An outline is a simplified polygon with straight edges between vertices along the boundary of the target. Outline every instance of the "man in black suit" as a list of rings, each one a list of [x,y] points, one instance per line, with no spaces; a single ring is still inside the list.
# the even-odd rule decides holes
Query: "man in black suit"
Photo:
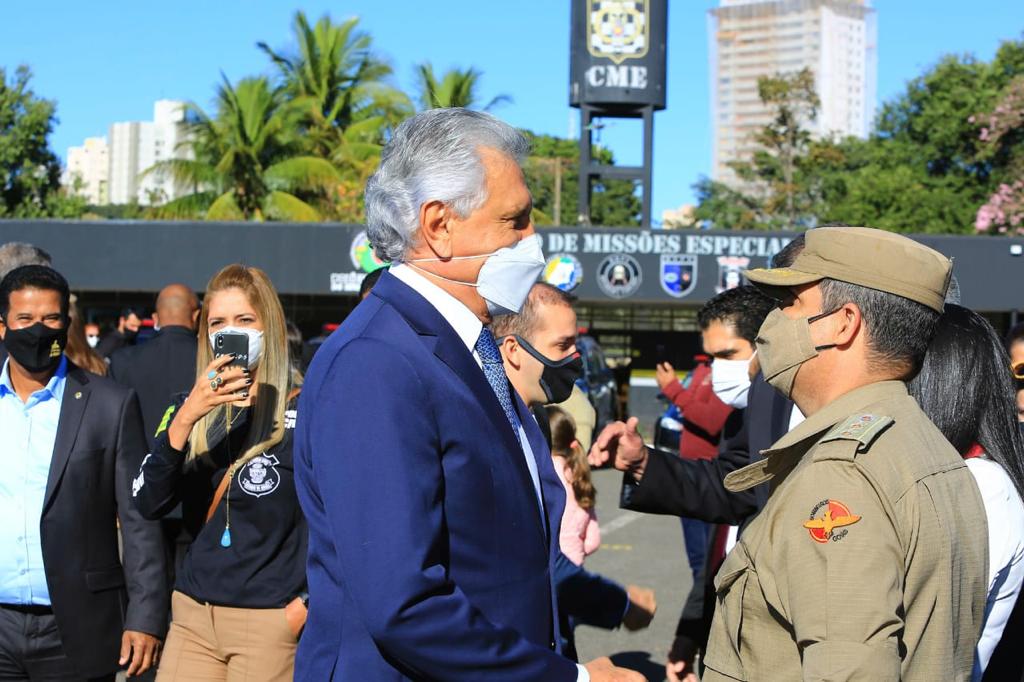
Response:
[[[108,361],[116,351],[127,346],[135,345],[142,323],[142,317],[136,309],[127,307],[121,310],[117,327],[103,336],[95,350],[98,355]]]
[[[152,441],[162,418],[176,395],[190,390],[195,381],[197,345],[196,331],[199,309],[198,301],[193,291],[183,284],[170,284],[159,293],[153,318],[159,330],[152,339],[140,345],[123,347],[111,356],[108,376],[120,384],[134,390],[138,395],[148,444],[152,447]]]
[[[0,280],[13,269],[25,265],[40,265],[51,266],[51,255],[44,250],[31,244],[20,242],[8,242],[0,246]],[[6,360],[7,356],[2,340],[0,340],[0,365]]]
[[[70,294],[64,277],[48,267],[32,265],[14,269],[0,283],[0,332],[10,355],[0,375],[0,492],[0,673],[3,680],[112,680],[118,668],[127,664],[129,677],[154,666],[166,625],[168,605],[165,565],[158,524],[143,520],[131,503],[131,484],[146,451],[138,405],[134,393],[107,379],[82,372],[65,358]],[[118,552],[118,520],[123,542],[123,561]]]

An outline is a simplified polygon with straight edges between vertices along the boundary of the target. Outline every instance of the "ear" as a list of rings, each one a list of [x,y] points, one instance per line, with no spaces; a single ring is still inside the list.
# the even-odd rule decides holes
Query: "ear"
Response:
[[[521,365],[521,360],[519,356],[520,347],[517,341],[513,335],[509,335],[502,338],[499,349],[503,358],[513,369],[518,370]]]
[[[1,340],[5,337],[7,328],[2,318],[0,318],[0,340]]]
[[[845,303],[840,310],[833,315],[836,319],[834,330],[832,343],[840,347],[846,347],[850,345],[863,330],[863,319],[862,314],[858,306],[853,303]]]
[[[160,326],[158,313],[154,312],[151,316],[155,327],[159,327]]]
[[[202,310],[198,308],[192,312],[192,322],[193,330],[198,330],[198,325],[199,317]]]
[[[451,257],[453,252],[452,241],[452,234],[450,229],[451,209],[442,202],[434,200],[423,204],[420,208],[420,213],[419,217],[421,238],[439,258],[446,259]]]

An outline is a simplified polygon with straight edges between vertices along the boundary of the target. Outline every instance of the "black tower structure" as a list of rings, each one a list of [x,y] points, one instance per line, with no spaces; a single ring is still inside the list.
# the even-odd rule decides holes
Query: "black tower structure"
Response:
[[[666,45],[668,0],[571,0],[571,24],[570,105],[581,110],[579,194],[579,222],[590,225],[590,208],[593,181],[603,179],[639,180],[642,186],[642,227],[650,227],[654,112],[666,108]],[[611,166],[595,162],[592,153],[594,121],[604,118],[643,119],[643,162],[641,166]]]

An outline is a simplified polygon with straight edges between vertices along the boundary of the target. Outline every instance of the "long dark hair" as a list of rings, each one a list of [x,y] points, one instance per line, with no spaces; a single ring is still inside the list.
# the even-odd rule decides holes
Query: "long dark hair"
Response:
[[[910,391],[926,414],[963,456],[975,442],[982,447],[988,457],[1002,466],[1024,497],[1024,443],[1018,425],[1014,385],[1009,366],[1009,358],[1001,338],[983,317],[970,310],[955,304],[946,304],[918,375],[908,384]]]

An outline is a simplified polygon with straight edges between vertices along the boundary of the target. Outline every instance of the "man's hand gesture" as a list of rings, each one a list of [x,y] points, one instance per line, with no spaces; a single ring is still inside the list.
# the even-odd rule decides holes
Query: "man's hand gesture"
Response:
[[[592,661],[584,665],[590,676],[591,682],[646,682],[646,678],[642,674],[628,669],[616,667],[609,658],[603,657]]]
[[[647,449],[637,429],[639,420],[632,416],[626,423],[616,422],[607,425],[595,440],[588,457],[591,466],[596,467],[603,466],[609,462],[618,470],[631,473],[637,481],[641,480],[647,462],[648,454]]]

